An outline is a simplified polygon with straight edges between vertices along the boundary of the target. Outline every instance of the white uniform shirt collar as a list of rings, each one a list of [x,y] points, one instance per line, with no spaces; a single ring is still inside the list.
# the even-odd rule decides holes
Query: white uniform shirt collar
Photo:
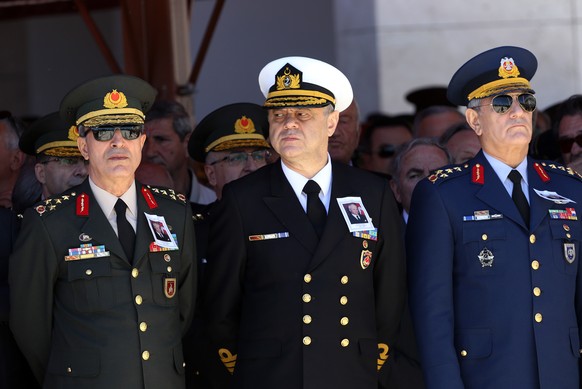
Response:
[[[321,189],[320,198],[326,209],[326,211],[329,211],[329,207],[331,195],[332,171],[330,155],[328,153],[326,165],[311,179],[317,182]],[[309,179],[287,167],[281,158],[281,164],[283,172],[288,181],[291,185],[304,210],[306,211],[307,203],[307,196],[302,190]]]
[[[508,176],[513,168],[490,155],[483,151],[485,157],[503,184],[507,191],[510,197],[512,193],[513,189],[513,183],[509,180]],[[527,156],[515,169],[519,171],[523,179],[522,184],[522,190],[529,202],[528,178],[527,171]]]
[[[118,197],[97,186],[89,176],[89,183],[95,199],[101,208],[115,232],[117,232],[116,214],[114,210],[114,207],[118,199]],[[128,211],[126,214],[128,220],[134,229],[136,231],[137,223],[137,196],[135,180],[130,187],[120,198],[126,203]]]

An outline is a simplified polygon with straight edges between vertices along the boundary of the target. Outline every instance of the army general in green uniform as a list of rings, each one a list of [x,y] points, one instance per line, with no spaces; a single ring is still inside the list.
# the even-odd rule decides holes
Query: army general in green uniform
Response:
[[[44,388],[184,388],[184,370],[181,337],[190,320],[195,294],[196,270],[193,264],[194,248],[191,212],[184,196],[171,190],[147,187],[135,181],[134,172],[139,164],[145,139],[143,132],[144,115],[155,97],[155,90],[143,80],[128,76],[110,76],[88,82],[71,91],[61,103],[61,116],[78,127],[78,145],[82,155],[88,162],[89,177],[82,184],[37,205],[26,213],[10,263],[11,311],[10,324],[18,344]],[[161,223],[173,234],[169,242],[162,242],[156,239],[151,227],[154,222]]]

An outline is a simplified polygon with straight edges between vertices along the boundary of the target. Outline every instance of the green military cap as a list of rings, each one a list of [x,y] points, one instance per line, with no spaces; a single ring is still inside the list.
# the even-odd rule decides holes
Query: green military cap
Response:
[[[58,157],[80,157],[81,154],[77,146],[77,140],[79,134],[76,126],[67,125],[61,118],[59,112],[54,112],[39,119],[32,123],[32,125],[26,129],[20,137],[19,148],[28,155],[39,155],[41,154]]]
[[[205,162],[206,155],[211,151],[222,151],[245,147],[254,147],[269,148],[270,146],[266,140],[268,136],[268,122],[266,110],[257,104],[249,103],[236,103],[219,108],[204,117],[196,127],[188,142],[188,150],[191,157],[196,161]]]
[[[153,103],[157,92],[150,84],[139,78],[126,75],[112,75],[91,80],[75,88],[66,95],[60,104],[60,115],[68,123],[78,126],[82,124],[86,127],[90,127],[102,125],[123,124],[131,123],[136,124],[143,124],[146,113]]]

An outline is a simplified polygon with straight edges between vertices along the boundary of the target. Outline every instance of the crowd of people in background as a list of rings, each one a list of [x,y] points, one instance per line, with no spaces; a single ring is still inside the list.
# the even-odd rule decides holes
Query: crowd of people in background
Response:
[[[237,382],[243,387],[268,387],[277,381],[277,374],[283,374],[268,364],[261,364],[252,358],[279,357],[286,352],[293,353],[300,345],[291,346],[274,342],[261,341],[254,338],[258,329],[274,338],[278,336],[280,327],[293,310],[292,304],[286,305],[287,298],[281,288],[291,282],[286,278],[289,272],[300,274],[304,270],[267,261],[274,255],[295,257],[284,260],[309,263],[311,256],[319,254],[316,238],[306,237],[304,247],[284,245],[289,232],[295,233],[293,217],[286,216],[285,207],[300,209],[299,205],[280,204],[277,198],[293,197],[293,192],[269,192],[265,186],[268,182],[285,183],[285,177],[293,184],[293,180],[274,167],[282,158],[284,166],[291,166],[308,178],[314,176],[325,163],[328,153],[334,164],[333,185],[347,178],[361,185],[361,192],[356,195],[364,199],[365,213],[357,201],[345,204],[346,208],[360,213],[366,223],[370,217],[373,222],[383,226],[390,225],[386,211],[380,205],[390,208],[392,199],[387,203],[386,194],[382,192],[384,185],[391,190],[390,198],[396,199],[399,228],[393,230],[398,236],[381,238],[400,242],[376,247],[377,241],[372,237],[363,240],[363,250],[359,239],[356,248],[334,241],[338,246],[335,256],[354,251],[364,270],[371,261],[380,261],[383,256],[403,256],[404,232],[411,212],[413,193],[417,183],[432,174],[442,177],[447,171],[455,166],[463,166],[476,157],[481,149],[480,137],[474,127],[468,122],[464,113],[465,108],[449,101],[446,96],[447,87],[428,87],[413,91],[405,97],[417,107],[414,113],[394,115],[374,111],[362,117],[355,95],[341,110],[330,113],[325,110],[331,100],[309,105],[317,108],[317,115],[322,115],[320,126],[333,123],[325,142],[319,140],[313,141],[319,147],[325,143],[325,150],[307,154],[303,151],[299,154],[285,145],[281,127],[278,115],[297,115],[293,107],[300,106],[302,100],[284,101],[271,89],[274,77],[290,76],[296,69],[287,65],[294,59],[286,59],[267,69],[269,78],[261,88],[265,88],[266,105],[242,102],[219,107],[194,125],[191,114],[177,101],[148,101],[152,107],[144,107],[141,86],[135,86],[132,97],[142,100],[143,120],[136,120],[143,128],[143,149],[135,149],[142,161],[135,166],[135,177],[139,185],[143,184],[147,203],[153,213],[152,201],[168,208],[166,218],[174,221],[162,241],[174,242],[170,235],[178,233],[177,240],[181,250],[191,231],[178,225],[180,218],[174,215],[179,212],[192,216],[195,245],[196,257],[192,265],[198,271],[176,275],[177,265],[185,269],[189,261],[171,262],[162,254],[159,273],[154,267],[145,275],[159,282],[170,302],[173,294],[172,288],[182,288],[182,282],[197,290],[191,297],[192,308],[190,314],[193,318],[187,328],[180,328],[177,316],[167,315],[163,331],[182,331],[184,360],[174,356],[177,370],[184,369],[187,388],[203,388],[228,387],[234,369],[239,368]],[[0,212],[2,232],[0,238],[3,243],[0,247],[0,331],[0,386],[10,388],[38,388],[43,379],[45,387],[56,387],[65,381],[57,376],[85,377],[100,374],[93,367],[79,366],[72,367],[74,361],[59,359],[54,353],[65,353],[63,347],[71,345],[67,342],[81,342],[80,337],[90,333],[102,338],[106,336],[92,331],[76,336],[77,329],[70,328],[70,333],[59,334],[63,344],[55,344],[55,334],[42,334],[45,338],[42,353],[31,360],[30,354],[38,337],[32,335],[22,350],[26,335],[18,331],[16,343],[9,327],[10,301],[14,303],[39,285],[21,285],[17,287],[8,283],[8,259],[13,250],[15,240],[23,220],[47,212],[44,217],[56,207],[58,213],[61,206],[52,201],[67,201],[62,194],[79,185],[89,191],[88,177],[99,183],[99,172],[91,169],[94,160],[87,157],[103,142],[92,140],[100,130],[104,135],[106,126],[113,128],[112,137],[116,136],[115,128],[122,126],[124,142],[129,140],[133,133],[129,125],[135,125],[136,118],[94,123],[83,132],[83,122],[88,114],[81,109],[85,103],[82,96],[73,96],[80,101],[73,101],[75,124],[68,123],[63,120],[63,111],[52,113],[28,124],[4,110],[0,114]],[[359,279],[345,270],[346,275],[337,274],[337,279],[327,284],[317,284],[320,269],[300,275],[306,285],[313,289],[302,297],[305,304],[319,304],[317,298],[326,299],[332,290],[339,300],[346,283],[357,283],[363,290],[390,291],[391,296],[379,296],[369,291],[367,296],[372,298],[368,307],[355,292],[349,297],[360,304],[358,315],[386,319],[381,325],[376,323],[371,326],[379,329],[378,347],[390,348],[391,358],[377,357],[376,344],[372,345],[374,366],[378,360],[378,371],[391,370],[391,374],[380,379],[379,388],[425,388],[422,374],[419,355],[406,297],[397,290],[395,276],[406,278],[403,267],[398,264],[392,267],[388,266],[378,274],[392,283],[389,288],[376,279],[372,281]],[[533,110],[533,135],[528,147],[528,155],[535,159],[563,165],[577,171],[582,171],[582,95],[565,96],[563,101],[545,110]],[[310,368],[297,366],[292,359],[284,363],[297,375],[297,381],[272,387],[312,387],[304,382],[310,380],[324,386],[335,380],[330,378],[333,372],[327,370],[337,370],[337,381],[352,379],[339,373],[345,368],[351,369],[352,360],[316,353],[309,356]],[[330,348],[315,336],[315,329],[310,333],[308,328],[315,328],[328,319],[319,317],[320,313],[315,311],[298,319],[308,326],[302,338],[304,346],[326,353]],[[150,191],[157,187],[170,189],[182,196],[189,208],[187,212],[159,197],[156,189],[155,199],[148,198]],[[72,307],[57,307],[53,313],[52,308],[42,307],[46,315],[63,315],[59,316],[45,316],[43,320],[55,320],[55,326],[62,325],[61,332],[68,327],[62,323],[79,302],[66,300]],[[331,209],[334,205],[335,199],[330,203],[330,191],[336,197],[352,195],[349,190],[339,193],[340,189],[330,186],[329,181],[326,189],[322,188],[325,211],[329,220],[334,217]],[[36,238],[37,242],[28,241],[29,248],[19,248],[19,255],[43,256],[43,251],[33,254],[37,250],[47,250],[53,246],[43,240],[45,235]],[[154,341],[132,339],[128,334],[125,339],[119,337],[118,342],[128,341],[128,348],[135,347],[140,353],[138,359],[142,362],[156,357],[141,349],[140,342],[152,343],[152,348],[158,348]],[[69,267],[68,276],[89,279],[92,272],[102,271],[108,274],[121,270],[109,268],[77,269],[79,273],[76,277]],[[309,61],[294,60],[294,67],[306,66],[303,77],[311,76],[309,72],[325,72],[330,70],[324,66],[318,68]],[[86,294],[86,304],[96,304],[100,310],[115,309],[113,303],[103,305],[102,296]],[[147,370],[141,383],[167,381],[168,388],[181,386],[172,383],[173,377],[171,373],[163,378],[149,379]],[[19,309],[17,319],[22,331],[39,326],[36,322],[25,325],[27,312]],[[334,90],[336,80],[329,81],[318,74],[310,81],[313,85],[320,82],[323,87]],[[286,231],[274,230],[279,227],[276,220],[264,216],[269,211],[281,215]],[[266,373],[261,384],[253,382],[258,371],[272,369],[273,377]],[[129,305],[136,297],[115,283],[110,285],[128,293],[123,299]],[[111,356],[111,361],[102,365],[104,371],[116,363],[122,365],[127,362]],[[330,244],[333,231],[326,231],[320,237],[322,244]],[[249,324],[252,315],[262,317],[265,325]],[[381,305],[403,310],[402,314],[381,311]],[[254,343],[235,345],[239,335],[251,339]],[[348,316],[352,327],[359,325],[367,328],[368,324],[359,324],[359,318]],[[30,260],[27,264],[38,266],[38,272],[49,271],[41,266],[42,262]],[[26,272],[22,271],[10,280],[24,282]],[[324,380],[316,378],[315,369],[326,370]],[[351,340],[347,334],[345,339],[341,339],[341,347],[347,348]],[[103,323],[85,323],[83,326],[112,325],[104,319]],[[302,206],[309,215],[309,195],[304,188],[308,203]],[[53,268],[52,276],[55,280],[60,277],[58,268]],[[102,92],[97,86],[88,87],[95,95]],[[119,371],[115,369],[108,372],[108,379],[112,379]],[[152,220],[150,226],[164,226],[164,222]],[[258,264],[266,268],[245,267],[247,263]],[[131,360],[128,368],[137,368],[138,362]],[[347,326],[348,314],[342,317],[342,326]],[[133,266],[133,278],[139,279],[137,275],[137,265]],[[340,98],[345,91],[340,88],[335,98]],[[141,325],[138,330],[145,334],[147,326]],[[130,220],[135,229],[140,220]],[[250,176],[237,184],[230,184],[246,176]],[[242,334],[233,335],[235,325]],[[111,355],[119,352],[119,348],[111,348]],[[218,258],[218,264],[211,264],[213,256]],[[48,290],[38,289],[38,295],[43,295]],[[152,324],[147,331],[159,331]],[[139,261],[136,245],[134,261]],[[263,229],[259,228],[260,223],[269,225]],[[133,171],[127,181],[133,182]],[[338,113],[336,123],[333,118],[334,112]],[[95,289],[94,293],[103,293],[102,289]],[[362,368],[361,376],[365,376],[366,369]],[[364,354],[366,345],[360,344]],[[42,277],[33,277],[36,283]],[[337,108],[336,100],[330,103]],[[321,88],[317,86],[316,91],[320,94]],[[372,172],[360,175],[360,171]],[[81,212],[77,203],[77,215]],[[394,317],[397,323],[389,323]],[[358,231],[349,230],[356,236]],[[121,80],[121,89],[126,81]],[[135,245],[139,244],[139,233]],[[83,238],[79,235],[79,239],[83,245]],[[149,319],[155,323],[160,319]],[[327,308],[319,307],[325,313]],[[263,316],[277,316],[268,319]],[[339,262],[334,265],[341,269]],[[341,305],[348,304],[342,299]],[[329,364],[334,360],[338,365]],[[11,258],[12,263],[19,258]],[[65,293],[61,288],[57,293]],[[305,159],[310,163],[304,166]],[[169,267],[175,263],[175,269]],[[267,279],[274,273],[273,279]],[[92,343],[83,341],[85,345]]]

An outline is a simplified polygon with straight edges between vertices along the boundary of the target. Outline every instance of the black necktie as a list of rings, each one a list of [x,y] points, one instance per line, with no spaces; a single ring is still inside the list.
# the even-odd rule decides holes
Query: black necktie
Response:
[[[126,218],[126,210],[127,206],[125,202],[120,198],[119,198],[116,203],[114,208],[116,212],[116,218],[118,233],[118,237],[130,263],[133,261],[133,257],[135,241],[135,232],[133,228]]]
[[[319,194],[321,190],[320,186],[313,180],[309,180],[304,187],[303,191],[307,196],[307,215],[309,219],[314,227],[319,237],[321,238],[325,225],[326,221],[327,214],[324,206],[319,197]]]
[[[527,200],[522,190],[521,183],[522,177],[518,170],[513,169],[509,174],[508,177],[513,184],[512,198],[515,203],[527,226],[529,227],[529,205]]]

